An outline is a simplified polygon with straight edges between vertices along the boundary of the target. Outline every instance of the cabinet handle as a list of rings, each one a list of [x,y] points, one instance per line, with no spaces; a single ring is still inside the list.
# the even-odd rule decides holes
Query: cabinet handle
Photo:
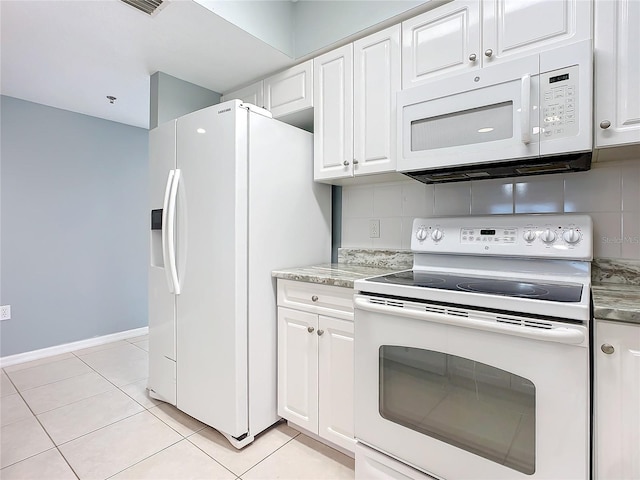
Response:
[[[344,166],[349,166],[349,164],[350,164],[348,160],[345,160],[343,163]]]
[[[477,58],[477,57],[475,53],[473,53],[469,55],[469,59],[471,62],[475,62]]]
[[[318,300],[318,296],[314,295],[311,298],[311,299],[313,302],[317,302]]]
[[[358,160],[357,159],[353,159],[353,164],[356,165],[358,164]]]
[[[317,331],[318,336],[319,336],[323,335],[324,331],[325,330],[321,330],[321,329]]]
[[[603,129],[607,129],[611,126],[611,122],[608,120],[604,120],[600,122],[600,128]]]
[[[313,333],[315,329],[313,326],[309,326],[307,330],[308,330],[309,333]]]
[[[484,53],[486,57],[491,57],[493,53],[492,49],[487,49]]]
[[[602,352],[606,354],[613,354],[615,350],[613,346],[609,344],[602,344],[601,347]]]

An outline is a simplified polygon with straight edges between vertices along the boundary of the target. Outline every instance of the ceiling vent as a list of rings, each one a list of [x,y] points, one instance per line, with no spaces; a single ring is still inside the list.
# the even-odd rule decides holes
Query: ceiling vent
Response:
[[[123,2],[149,15],[151,15],[163,4],[163,0],[120,0]]]

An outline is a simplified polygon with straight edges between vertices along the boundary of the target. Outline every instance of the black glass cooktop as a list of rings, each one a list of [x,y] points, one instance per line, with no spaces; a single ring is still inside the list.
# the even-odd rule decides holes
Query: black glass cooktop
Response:
[[[381,283],[466,292],[486,294],[510,297],[516,297],[558,302],[579,302],[581,298],[583,285],[579,284],[538,283],[515,280],[505,280],[490,278],[475,277],[415,271],[406,271],[368,279],[367,281]]]

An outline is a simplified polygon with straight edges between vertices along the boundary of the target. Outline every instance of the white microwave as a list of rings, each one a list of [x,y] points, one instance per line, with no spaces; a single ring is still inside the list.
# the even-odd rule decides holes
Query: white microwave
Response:
[[[592,146],[592,81],[593,59],[592,42],[588,40],[422,85],[398,93],[398,151],[397,170],[425,183],[431,183],[585,170],[590,169]]]

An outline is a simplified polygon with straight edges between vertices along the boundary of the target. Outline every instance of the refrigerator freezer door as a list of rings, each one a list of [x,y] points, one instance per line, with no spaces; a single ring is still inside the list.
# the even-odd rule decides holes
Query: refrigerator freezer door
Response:
[[[236,437],[248,433],[247,333],[247,111],[239,108],[240,102],[232,101],[198,111],[180,118],[177,124],[177,167],[181,172],[177,204],[177,260],[181,291],[177,299],[177,408],[224,433]]]
[[[176,401],[176,370],[175,325],[175,297],[170,291],[165,266],[167,255],[166,248],[166,225],[164,221],[161,229],[150,230],[149,301],[149,372],[148,387],[153,397],[175,405]],[[172,171],[176,168],[176,139],[175,134],[176,122],[172,120],[149,132],[150,140],[150,210],[163,209],[163,221],[166,216],[165,207],[165,200],[168,181]]]

